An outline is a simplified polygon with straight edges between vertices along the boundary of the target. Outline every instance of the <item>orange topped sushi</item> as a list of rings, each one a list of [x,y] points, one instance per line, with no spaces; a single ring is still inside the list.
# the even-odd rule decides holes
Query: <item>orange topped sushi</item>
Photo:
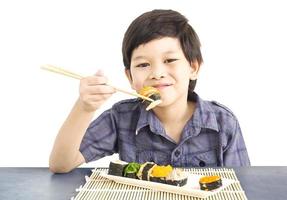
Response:
[[[205,176],[200,178],[199,182],[201,190],[209,191],[212,190],[216,189],[222,186],[222,181],[220,176],[215,175],[213,176]]]
[[[142,88],[139,92],[139,94],[149,98],[153,100],[152,102],[148,102],[149,105],[147,106],[146,110],[149,110],[153,108],[162,102],[161,99],[160,93],[159,90],[153,87],[149,86],[146,86]]]

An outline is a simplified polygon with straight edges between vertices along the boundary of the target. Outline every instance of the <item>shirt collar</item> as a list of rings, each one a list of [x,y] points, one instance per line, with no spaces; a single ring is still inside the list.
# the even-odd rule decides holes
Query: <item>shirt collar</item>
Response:
[[[218,132],[219,130],[217,121],[215,113],[211,106],[209,102],[207,101],[202,100],[194,91],[191,95],[189,95],[188,99],[196,102],[196,107],[194,112],[192,118],[188,121],[187,126],[191,126],[195,127],[211,129],[216,131]]]
[[[149,126],[151,131],[158,134],[162,134],[166,132],[165,131],[160,121],[156,116],[152,110],[148,111],[146,111],[146,104],[145,106],[142,102],[140,105],[140,111],[139,118],[136,129],[136,136],[138,133],[138,131],[144,127]]]
[[[215,114],[213,110],[208,102],[203,100],[194,92],[187,98],[191,101],[197,102],[196,103],[196,107],[192,117],[188,122],[185,127],[183,131],[184,132],[188,129],[193,128],[191,127],[198,128],[203,128],[212,129],[218,132],[219,130]],[[146,106],[144,104],[140,103],[140,111],[139,118],[136,129],[136,134],[138,134],[138,131],[142,128],[149,125],[152,132],[159,134],[161,134],[165,133],[164,129],[161,124],[161,123],[151,109],[151,111],[147,111],[145,110]],[[199,133],[198,131],[195,132]]]

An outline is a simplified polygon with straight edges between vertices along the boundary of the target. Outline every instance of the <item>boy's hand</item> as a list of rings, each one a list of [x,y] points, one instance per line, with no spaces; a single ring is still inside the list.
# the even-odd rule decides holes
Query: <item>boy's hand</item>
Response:
[[[112,94],[116,92],[114,88],[110,86],[106,85],[108,81],[106,77],[104,76],[102,71],[98,70],[96,74],[94,76],[84,77],[80,82],[80,86],[79,90],[80,94],[80,101],[82,104],[85,111],[92,112],[96,111]]]

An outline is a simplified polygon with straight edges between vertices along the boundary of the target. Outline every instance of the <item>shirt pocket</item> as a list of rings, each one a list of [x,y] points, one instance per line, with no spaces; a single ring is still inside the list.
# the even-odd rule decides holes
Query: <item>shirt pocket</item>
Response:
[[[149,162],[153,162],[159,165],[165,165],[170,164],[170,155],[166,153],[158,151],[155,151],[146,150],[142,151],[137,151],[136,156],[136,161],[140,163]]]
[[[141,151],[136,151],[136,162],[140,163],[151,162],[152,158],[151,153],[152,152],[143,150]]]
[[[211,150],[204,152],[196,153],[191,156],[191,165],[195,167],[216,167],[218,165],[217,162],[217,154],[216,150]]]
[[[166,165],[170,164],[170,155],[171,154],[160,151],[153,151],[152,156],[152,158],[155,163],[159,165]]]

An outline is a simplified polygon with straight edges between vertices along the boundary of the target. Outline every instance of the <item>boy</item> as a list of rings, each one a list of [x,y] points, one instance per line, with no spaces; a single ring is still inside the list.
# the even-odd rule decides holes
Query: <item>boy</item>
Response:
[[[119,153],[120,159],[129,162],[135,161],[140,163],[151,161],[161,165],[170,164],[175,167],[197,167],[234,166],[246,166],[250,165],[246,148],[237,119],[227,108],[215,102],[204,101],[193,91],[196,84],[199,68],[203,60],[201,55],[199,38],[185,17],[176,11],[168,10],[154,10],[143,14],[134,20],[129,27],[124,36],[122,50],[126,76],[129,80],[132,88],[138,91],[145,86],[153,86],[160,91],[162,103],[150,111],[145,111],[145,106],[140,99],[129,99],[118,102],[110,109],[101,114],[97,119],[90,123],[94,113],[115,91],[112,87],[106,85],[107,79],[99,70],[95,76],[83,78],[80,83],[80,96],[58,134],[50,158],[50,170],[54,172],[67,172],[85,162],[93,161],[114,153]]]

